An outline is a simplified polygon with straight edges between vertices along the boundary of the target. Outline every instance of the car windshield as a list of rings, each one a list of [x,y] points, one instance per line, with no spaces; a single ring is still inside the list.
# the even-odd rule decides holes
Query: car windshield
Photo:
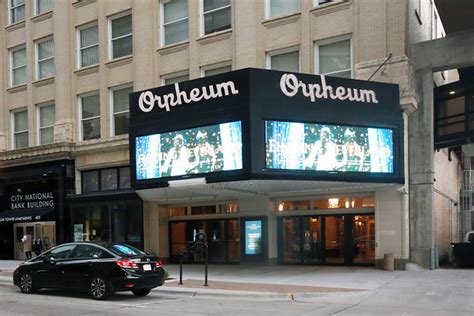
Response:
[[[116,254],[120,255],[121,256],[125,255],[128,256],[132,256],[145,255],[145,253],[129,245],[121,244],[112,244],[107,247],[107,248]]]

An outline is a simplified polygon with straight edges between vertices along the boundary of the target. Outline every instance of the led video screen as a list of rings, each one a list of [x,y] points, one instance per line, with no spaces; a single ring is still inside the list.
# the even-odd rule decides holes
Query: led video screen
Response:
[[[346,126],[342,125],[318,124],[272,121],[265,121],[266,135],[266,169],[306,170],[336,172],[389,173],[394,173],[393,140],[393,131],[389,129]]]
[[[227,123],[152,135],[136,137],[136,180],[141,180],[180,176],[242,169],[242,130],[240,121]]]

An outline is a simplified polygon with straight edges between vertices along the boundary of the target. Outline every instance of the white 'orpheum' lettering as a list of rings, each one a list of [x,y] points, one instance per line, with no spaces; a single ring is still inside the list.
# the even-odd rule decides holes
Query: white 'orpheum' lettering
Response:
[[[174,84],[175,92],[164,95],[155,95],[149,91],[141,92],[138,103],[140,110],[146,113],[151,112],[156,104],[160,109],[164,109],[168,112],[170,108],[178,105],[187,104],[193,102],[198,102],[204,99],[205,100],[238,94],[239,92],[232,81],[224,82],[223,83],[195,88],[188,92],[180,90],[179,83]]]
[[[330,85],[326,84],[326,80],[324,75],[320,75],[321,83],[307,84],[301,81],[293,74],[283,74],[280,80],[280,89],[287,97],[293,97],[297,95],[300,90],[305,97],[310,98],[311,102],[315,102],[318,99],[347,100],[357,102],[361,102],[378,104],[378,100],[374,91],[365,89],[349,88],[341,86],[334,88]]]

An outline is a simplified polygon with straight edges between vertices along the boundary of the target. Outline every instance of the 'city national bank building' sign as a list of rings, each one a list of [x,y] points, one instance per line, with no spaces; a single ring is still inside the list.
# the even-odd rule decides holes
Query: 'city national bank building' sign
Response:
[[[6,187],[3,205],[5,210],[0,213],[0,222],[12,222],[35,221],[54,219],[55,215],[57,200],[57,194],[55,189],[53,180],[40,180],[14,184],[10,184]]]
[[[205,178],[207,182],[253,179],[287,179],[403,183],[403,124],[399,101],[398,85],[312,75],[254,69],[250,68],[133,93],[130,97],[130,152],[133,185],[138,189],[167,186],[170,180]]]

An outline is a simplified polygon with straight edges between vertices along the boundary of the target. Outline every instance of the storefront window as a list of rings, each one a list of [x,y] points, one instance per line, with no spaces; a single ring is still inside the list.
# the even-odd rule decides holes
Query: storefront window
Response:
[[[228,204],[221,204],[217,206],[218,208],[218,213],[238,213],[239,211],[239,204],[235,203],[230,203]]]
[[[208,206],[195,206],[191,207],[191,214],[194,215],[200,215],[211,214],[215,214],[216,212],[216,206],[214,205],[210,205]]]
[[[117,170],[115,169],[105,169],[107,170],[102,170],[100,171],[101,175],[101,189],[104,190],[115,190],[118,188],[117,177]]]
[[[187,215],[187,207],[174,207],[169,209],[170,214],[168,215],[173,216],[183,216]]]
[[[283,211],[302,210],[307,210],[311,209],[310,202],[310,200],[304,200],[298,201],[280,201],[278,205],[278,211]]]
[[[123,167],[119,169],[120,175],[120,188],[123,189],[127,188],[131,188],[130,173],[130,167]]]
[[[98,191],[99,189],[99,175],[97,170],[93,171],[88,171],[82,172],[82,184],[83,192],[91,192]]]
[[[82,171],[82,191],[83,193],[100,191],[124,189],[131,188],[130,181],[130,167],[123,167],[119,168],[110,168],[97,170],[87,171]]]
[[[92,202],[71,207],[72,211],[71,217],[72,225],[72,240],[77,241],[115,242],[124,242],[139,248],[143,248],[142,234],[143,234],[142,222],[143,218],[141,201],[134,200],[130,201],[103,203]]]

